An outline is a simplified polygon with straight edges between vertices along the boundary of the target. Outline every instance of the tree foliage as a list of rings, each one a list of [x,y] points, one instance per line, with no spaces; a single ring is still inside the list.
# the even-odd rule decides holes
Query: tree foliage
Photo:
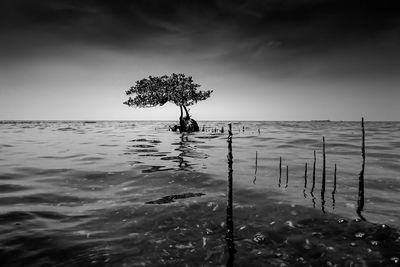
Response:
[[[151,76],[137,81],[135,85],[125,92],[129,97],[129,99],[123,103],[133,107],[153,107],[159,105],[161,106],[168,102],[172,102],[177,105],[183,107],[192,105],[209,97],[213,91],[211,90],[202,91],[197,89],[201,86],[193,82],[191,75],[187,77],[183,74],[173,74],[169,76],[163,75],[165,76],[153,77]]]

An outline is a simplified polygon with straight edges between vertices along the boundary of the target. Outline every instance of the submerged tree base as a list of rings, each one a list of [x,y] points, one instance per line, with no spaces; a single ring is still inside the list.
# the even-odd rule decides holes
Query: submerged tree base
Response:
[[[189,118],[184,118],[180,119],[180,125],[174,125],[172,128],[170,125],[170,129],[175,132],[179,130],[179,132],[195,132],[199,131],[199,127],[197,122],[193,119]]]

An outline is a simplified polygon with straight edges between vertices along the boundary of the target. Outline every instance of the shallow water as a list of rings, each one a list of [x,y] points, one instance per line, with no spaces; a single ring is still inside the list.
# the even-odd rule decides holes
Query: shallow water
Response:
[[[258,266],[305,265],[354,264],[381,265],[396,264],[400,246],[397,231],[400,227],[400,215],[398,208],[400,201],[400,122],[366,122],[365,204],[360,214],[367,222],[357,220],[359,177],[362,162],[361,151],[361,128],[359,122],[234,122],[232,143],[233,155],[233,240],[237,252],[233,254],[226,242],[226,221],[228,165],[227,122],[200,122],[200,127],[206,125],[203,132],[182,135],[168,131],[169,122],[1,122],[0,127],[0,235],[0,257],[6,266],[144,266],[225,265]],[[322,189],[322,136],[326,138],[326,188]],[[317,156],[314,188],[312,178],[313,154],[315,150]],[[337,164],[336,187],[334,192],[334,164]],[[282,170],[280,178],[279,161],[282,157]],[[224,127],[224,133],[213,130]],[[308,166],[305,180],[305,162]],[[382,228],[381,223],[391,226]]]

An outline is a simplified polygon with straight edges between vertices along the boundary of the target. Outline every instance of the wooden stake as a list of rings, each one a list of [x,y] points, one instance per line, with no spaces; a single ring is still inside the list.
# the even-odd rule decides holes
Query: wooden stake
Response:
[[[231,262],[233,264],[234,259],[234,255],[236,252],[233,233],[234,228],[233,221],[233,166],[232,143],[232,133],[231,124],[229,124],[228,137],[228,156],[227,154],[228,162],[228,198],[226,212],[226,224],[227,226],[225,239],[226,239],[228,249],[229,253],[229,257],[228,262]]]
[[[335,163],[334,168],[334,182],[332,194],[332,208],[334,211],[335,207],[335,201],[336,185],[336,178],[337,168]]]
[[[325,212],[325,191],[326,173],[326,161],[325,144],[325,137],[323,137],[323,164],[322,181],[321,198],[321,209],[324,214]]]
[[[312,186],[311,193],[312,193],[315,187],[315,177],[316,161],[316,152],[314,149],[314,156],[313,167],[312,182]]]
[[[363,117],[361,122],[362,134],[362,167],[359,176],[359,187],[357,205],[358,203],[357,212],[357,213],[362,220],[366,220],[361,213],[363,211],[364,205],[364,181],[365,161],[365,132],[364,123],[364,119]]]
[[[323,137],[323,162],[322,179],[322,187],[325,192],[326,173],[326,159],[325,142],[325,137]]]
[[[258,160],[258,153],[256,150],[255,168],[255,170],[253,184],[255,184],[257,177]]]

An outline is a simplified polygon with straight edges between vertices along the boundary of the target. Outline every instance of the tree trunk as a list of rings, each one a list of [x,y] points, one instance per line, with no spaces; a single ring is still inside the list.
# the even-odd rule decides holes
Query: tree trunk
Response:
[[[180,119],[179,117],[180,121],[183,120],[183,112],[182,105],[178,106],[180,107]]]
[[[185,111],[186,115],[185,119],[189,119],[190,117],[190,116],[186,107],[187,106],[182,105]]]
[[[197,123],[194,119],[191,119],[187,109],[184,105],[179,105],[180,109],[179,125],[174,125],[172,128],[170,125],[170,129],[173,131],[177,131],[179,129],[180,132],[194,132],[199,131],[199,127]],[[186,115],[184,118],[183,113],[183,108],[185,111]]]
[[[180,132],[194,132],[199,131],[199,127],[197,123],[194,119],[191,119],[187,109],[185,105],[180,105],[181,113],[179,127]],[[185,111],[186,115],[187,116],[183,117],[183,113],[182,106]]]

